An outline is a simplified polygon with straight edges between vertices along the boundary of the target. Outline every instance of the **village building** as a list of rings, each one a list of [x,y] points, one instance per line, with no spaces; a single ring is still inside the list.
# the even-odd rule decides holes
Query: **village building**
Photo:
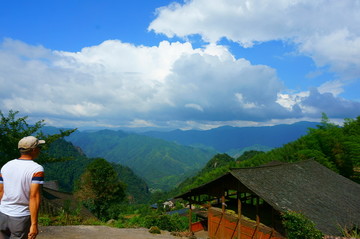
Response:
[[[62,212],[67,212],[67,213],[71,212],[84,219],[96,218],[90,211],[83,206],[81,202],[76,199],[73,194],[65,192],[59,191],[59,186],[57,181],[46,181],[43,186],[42,192],[42,196],[40,209],[41,213],[52,216],[58,215]]]
[[[202,224],[192,224],[189,229],[193,231],[199,228],[206,228],[210,238],[282,238],[286,236],[282,223],[281,214],[287,211],[299,212],[315,223],[317,229],[326,235],[341,235],[341,228],[351,228],[355,226],[360,227],[360,185],[332,171],[313,160],[307,160],[294,163],[275,163],[256,167],[231,169],[228,173],[208,183],[193,189],[177,197],[185,200],[192,204],[199,204],[208,209],[199,214],[203,219]]]

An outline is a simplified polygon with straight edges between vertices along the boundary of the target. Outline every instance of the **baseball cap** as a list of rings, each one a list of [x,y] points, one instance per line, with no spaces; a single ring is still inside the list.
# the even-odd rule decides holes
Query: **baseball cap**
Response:
[[[21,139],[18,144],[18,149],[22,149],[25,150],[29,149],[33,149],[37,147],[39,146],[37,145],[44,144],[45,142],[45,140],[40,140],[33,136],[28,136]]]

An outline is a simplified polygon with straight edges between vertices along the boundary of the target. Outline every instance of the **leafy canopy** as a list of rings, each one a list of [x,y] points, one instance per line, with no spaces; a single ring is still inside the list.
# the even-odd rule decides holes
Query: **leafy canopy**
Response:
[[[64,159],[52,157],[46,153],[46,149],[55,141],[66,136],[68,136],[77,129],[65,130],[60,130],[60,134],[49,135],[45,135],[39,130],[45,125],[43,120],[38,121],[34,124],[30,125],[27,121],[28,116],[22,117],[18,117],[18,111],[14,111],[10,110],[7,115],[0,111],[0,165],[6,164],[4,163],[19,156],[19,152],[17,146],[20,139],[27,136],[32,135],[38,138],[43,139],[47,142],[46,143],[43,148],[44,152],[40,156],[39,163],[54,162],[64,160]]]
[[[76,190],[76,195],[79,199],[83,201],[86,207],[95,214],[98,218],[107,220],[116,208],[119,203],[122,202],[125,197],[125,186],[119,179],[116,171],[112,165],[104,159],[98,158],[91,162],[88,166],[83,174],[82,174]]]

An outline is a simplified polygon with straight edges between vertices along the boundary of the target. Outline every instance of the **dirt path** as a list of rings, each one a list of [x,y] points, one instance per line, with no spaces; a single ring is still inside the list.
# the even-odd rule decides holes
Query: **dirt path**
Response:
[[[144,228],[139,228],[135,229],[125,228],[123,229],[104,226],[85,226],[54,226],[40,227],[40,232],[36,239],[88,239],[166,239],[171,239],[175,238],[177,239],[181,239],[181,237],[172,236],[169,232],[163,231],[162,234],[152,234],[148,232],[148,229]],[[201,237],[196,237],[199,239]]]

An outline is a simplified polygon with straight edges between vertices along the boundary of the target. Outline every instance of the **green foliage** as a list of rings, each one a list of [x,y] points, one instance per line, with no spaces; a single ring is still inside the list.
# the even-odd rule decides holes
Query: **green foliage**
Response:
[[[217,154],[209,161],[208,162],[202,170],[201,172],[207,172],[212,170],[216,168],[220,168],[224,166],[227,166],[229,163],[234,162],[234,159],[228,155],[224,153],[225,154]]]
[[[343,236],[349,238],[360,238],[360,230],[359,226],[353,225],[355,226],[349,227],[340,227],[340,230]]]
[[[313,159],[332,170],[342,175],[351,179],[360,181],[360,176],[354,177],[354,167],[360,167],[360,116],[355,119],[346,119],[343,128],[329,122],[327,115],[323,114],[323,118],[320,124],[315,129],[309,129],[308,135],[305,135],[294,141],[284,145],[280,148],[276,148],[268,152],[254,151],[248,151],[236,159],[236,163],[222,154],[225,160],[218,162],[220,154],[213,157],[205,167],[205,168],[196,175],[185,180],[175,189],[170,192],[170,195],[177,195],[185,192],[193,188],[209,182],[229,171],[230,168],[239,167],[256,167],[273,161],[286,162],[295,162],[303,160]],[[215,165],[219,167],[212,167]]]
[[[20,155],[17,148],[18,142],[20,139],[26,136],[32,135],[38,131],[44,124],[43,121],[38,121],[32,126],[27,123],[27,117],[17,117],[18,111],[14,111],[10,110],[7,116],[0,111],[1,122],[0,123],[0,144],[1,160],[1,164],[3,164],[8,160],[16,158]]]
[[[129,194],[129,202],[132,203],[144,203],[149,201],[151,195],[148,188],[147,183],[141,178],[134,173],[129,167],[114,163],[112,163],[112,165],[117,173],[118,176],[120,180],[126,184],[127,193]]]
[[[65,212],[65,211],[61,211],[59,215],[53,216],[52,216],[45,214],[40,214],[38,220],[40,226],[56,226],[75,225],[100,225],[101,223],[100,221],[94,218],[83,218],[78,215],[70,214]]]
[[[49,146],[55,141],[66,136],[68,136],[77,129],[62,131],[58,134],[50,135],[44,135],[40,130],[44,125],[44,120],[38,121],[35,124],[31,125],[27,122],[27,116],[23,117],[18,117],[19,112],[10,110],[8,115],[4,115],[0,110],[0,115],[1,119],[0,124],[0,165],[4,165],[7,161],[18,157],[19,155],[18,148],[17,150],[18,141],[25,136],[34,135],[39,138],[46,140],[46,144],[44,146],[41,154],[39,160],[40,163],[49,162],[54,162],[64,160],[63,158],[58,158],[50,157],[46,152]]]
[[[111,215],[116,214],[117,208],[117,204],[124,200],[125,194],[125,186],[119,179],[117,173],[112,165],[105,160],[106,159],[98,158],[91,162],[88,166],[85,171],[82,175],[79,182],[78,188],[76,192],[76,196],[83,201],[85,206],[91,211],[99,218],[103,220],[108,220]]]
[[[308,134],[302,137],[297,140],[287,144],[280,148],[277,148],[264,154],[256,155],[248,160],[243,161],[238,165],[241,167],[258,166],[265,163],[273,161],[292,162],[309,159],[313,159],[336,172],[337,172],[346,177],[351,178],[353,174],[353,170],[354,166],[358,166],[360,161],[360,116],[355,119],[346,119],[343,128],[329,122],[329,120],[325,114],[323,114],[323,118],[320,125],[319,125],[314,129],[309,129]]]
[[[166,214],[149,214],[147,215],[138,215],[131,218],[125,223],[126,227],[147,227],[145,228],[157,227],[162,230],[171,231],[183,231],[187,230],[188,226],[188,218],[186,217],[180,216],[177,214],[168,215]]]
[[[187,191],[193,188],[201,185],[213,180],[227,172],[228,172],[231,167],[235,167],[236,163],[233,158],[226,154],[216,154],[196,176],[190,177],[185,180],[176,188],[171,191],[169,195],[176,195]]]
[[[48,181],[53,180],[57,180],[62,191],[69,192],[73,192],[75,182],[79,180],[81,175],[85,172],[86,167],[96,159],[87,158],[80,150],[78,150],[69,142],[61,140],[53,143],[57,149],[54,154],[63,152],[67,156],[73,158],[73,160],[61,162],[43,164],[46,172],[46,178]],[[126,184],[126,193],[129,198],[129,203],[144,203],[149,201],[150,195],[146,182],[138,176],[128,167],[119,164],[111,163],[117,174],[120,180]]]
[[[252,158],[257,155],[261,155],[265,153],[262,151],[252,150],[248,150],[250,151],[245,151],[242,155],[237,158],[236,161],[240,161],[239,162],[247,160]]]
[[[181,217],[177,214],[170,215],[164,214],[156,216],[146,216],[144,220],[144,226],[148,228],[155,226],[161,229],[161,230],[172,231],[184,231],[187,229],[188,225],[187,218],[185,217]]]
[[[144,227],[146,228],[157,227],[162,230],[173,231],[186,231],[188,228],[188,217],[175,214],[170,215],[166,214],[160,210],[155,210],[150,208],[149,205],[144,204],[134,205],[122,204],[121,210],[117,220],[115,221],[113,225],[120,228]]]
[[[315,228],[315,224],[300,213],[291,211],[287,211],[289,212],[285,212],[282,216],[283,218],[283,222],[287,235],[288,239],[322,239],[323,235],[319,230]]]

